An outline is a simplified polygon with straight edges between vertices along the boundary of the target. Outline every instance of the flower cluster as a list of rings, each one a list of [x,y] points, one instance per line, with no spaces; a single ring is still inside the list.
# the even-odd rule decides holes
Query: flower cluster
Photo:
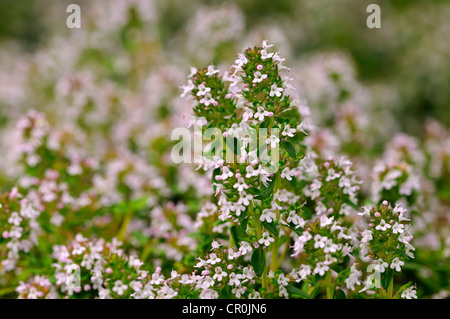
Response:
[[[300,180],[303,180],[303,192],[310,201],[313,209],[317,215],[324,215],[333,216],[337,219],[340,216],[346,216],[351,214],[357,206],[357,197],[361,184],[355,171],[352,170],[352,162],[345,157],[341,157],[336,160],[329,156],[328,161],[318,160],[314,161],[312,158],[306,159],[301,161],[297,171]]]
[[[40,229],[40,225],[37,219],[40,217],[41,212],[35,208],[27,198],[23,198],[15,187],[11,192],[3,194],[0,198],[0,258],[1,256],[0,272],[3,276],[7,272],[13,271],[16,267],[21,257],[21,253],[29,253],[32,247],[37,244],[37,239]]]
[[[369,220],[368,228],[361,232],[361,242],[360,240],[361,253],[371,258],[374,271],[381,275],[381,282],[384,293],[391,297],[393,296],[393,275],[400,273],[406,261],[414,257],[414,253],[415,248],[410,243],[413,238],[409,231],[409,223],[410,219],[407,218],[405,209],[398,205],[393,208],[387,201],[383,201],[379,206],[370,208],[364,206],[361,215],[367,216]],[[363,289],[367,290],[367,286]]]

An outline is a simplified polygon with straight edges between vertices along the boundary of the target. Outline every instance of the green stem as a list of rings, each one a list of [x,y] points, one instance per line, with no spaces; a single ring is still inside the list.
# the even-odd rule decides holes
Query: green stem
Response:
[[[231,231],[230,229],[229,244],[229,249],[231,248],[235,245],[232,234],[231,235]]]
[[[326,285],[327,299],[333,299],[334,291],[333,283],[332,282],[331,272],[329,271],[328,270],[326,277]]]
[[[278,264],[277,261],[278,254],[279,240],[279,236],[276,236],[273,245],[272,250],[271,263],[270,268],[274,273],[277,269]]]
[[[277,260],[278,256],[279,240],[279,235],[277,235],[273,244],[272,249],[271,266],[270,266],[272,271],[275,272],[277,269],[278,265]],[[278,175],[274,175],[275,180],[274,191],[273,189],[274,195],[280,188],[280,178]],[[279,216],[280,214],[278,209],[277,208],[276,215],[276,219],[279,220]]]
[[[393,278],[392,278],[389,285],[388,289],[387,294],[388,299],[392,299],[393,295],[393,286],[394,288],[393,282]]]
[[[120,229],[118,233],[118,237],[117,237],[119,241],[123,241],[124,237],[125,237],[128,226],[132,218],[134,212],[130,209],[126,214],[123,221]]]
[[[291,230],[289,228],[286,233],[286,237],[287,237],[285,245],[285,247],[281,256],[279,259],[277,266],[277,270],[280,267],[283,261],[284,260],[289,249],[290,239],[290,234]]]
[[[262,229],[260,221],[258,217],[258,216],[255,215],[253,208],[253,203],[250,203],[249,207],[248,208],[250,215],[251,215],[255,225],[256,235],[257,233],[257,237],[259,240],[262,236]],[[262,276],[262,287],[267,290],[268,286],[267,271],[267,267],[265,267]]]

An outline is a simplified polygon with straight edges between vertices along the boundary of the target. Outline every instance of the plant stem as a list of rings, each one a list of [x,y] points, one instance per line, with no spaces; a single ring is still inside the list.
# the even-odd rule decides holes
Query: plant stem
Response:
[[[277,260],[278,256],[279,240],[279,235],[277,235],[273,244],[272,250],[271,265],[271,269],[274,273],[277,269],[278,265]],[[273,189],[274,195],[280,188],[280,178],[278,175],[274,175],[275,181],[274,191]],[[280,213],[278,209],[277,208],[276,214],[276,218],[278,221]]]
[[[132,218],[133,214],[134,213],[132,209],[129,209],[125,216],[118,234],[118,237],[117,237],[119,241],[123,241],[124,237],[125,237],[128,226]]]
[[[288,229],[286,233],[287,240],[286,238],[286,240],[285,247],[281,256],[279,259],[277,266],[277,270],[280,267],[289,249],[290,239],[290,235],[291,229]]]
[[[388,289],[387,294],[388,299],[392,299],[393,295],[393,278],[392,278],[389,285]]]
[[[253,208],[253,203],[250,203],[249,207],[248,208],[250,215],[251,215],[255,225],[255,228],[258,239],[260,239],[262,236],[262,231],[261,224],[258,217],[255,214]],[[268,287],[267,272],[267,267],[265,267],[262,276],[262,287],[266,289],[266,291]]]
[[[334,291],[333,283],[332,282],[331,272],[329,271],[328,270],[326,277],[326,285],[327,299],[333,299]]]
[[[273,244],[272,250],[271,263],[270,268],[274,273],[277,269],[278,263],[277,264],[278,250],[279,238],[277,235]]]
[[[233,237],[231,233],[231,229],[230,231],[229,242],[229,249],[231,248],[235,245],[234,242]]]

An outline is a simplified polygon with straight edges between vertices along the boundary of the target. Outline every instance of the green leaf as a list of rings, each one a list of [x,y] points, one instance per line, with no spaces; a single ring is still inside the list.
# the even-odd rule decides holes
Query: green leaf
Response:
[[[339,290],[335,290],[335,293],[336,299],[346,299],[346,297],[345,292],[340,289]]]
[[[233,240],[236,247],[239,248],[239,239],[238,235],[239,231],[238,226],[234,225],[230,227],[230,232]]]
[[[266,261],[265,254],[261,246],[259,248],[254,250],[251,257],[251,263],[254,269],[257,276],[261,277],[262,274],[266,265]]]
[[[295,295],[301,297],[305,299],[311,299],[311,296],[310,296],[304,291],[290,284],[286,287],[287,289],[287,290],[291,295]]]
[[[391,268],[387,268],[384,274],[384,276],[382,276],[381,281],[382,287],[386,290],[387,290],[391,281],[393,277],[393,270]]]
[[[280,143],[283,148],[288,152],[291,157],[295,159],[297,157],[295,149],[291,143],[286,141],[284,141]]]
[[[276,236],[278,236],[278,230],[274,223],[273,222],[271,223],[267,223],[269,222],[266,221],[262,222],[263,225],[268,231]]]
[[[289,226],[289,228],[293,230],[298,236],[301,236],[303,234],[304,230],[304,228],[300,227],[296,227],[296,225],[292,223],[290,223]]]
[[[271,182],[269,183],[267,187],[262,186],[261,189],[259,196],[260,199],[263,200],[267,199],[272,193],[275,185],[276,180],[278,175],[274,175]]]
[[[241,239],[247,235],[246,233],[248,221],[250,219],[246,217],[246,214],[247,210],[243,212],[242,212],[240,216],[239,217],[239,225],[240,223],[239,231],[238,235],[240,239]]]

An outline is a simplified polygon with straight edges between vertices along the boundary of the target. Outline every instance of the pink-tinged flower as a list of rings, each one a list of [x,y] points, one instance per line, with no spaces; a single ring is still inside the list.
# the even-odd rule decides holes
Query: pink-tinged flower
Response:
[[[275,82],[273,85],[272,83],[270,94],[269,92],[270,97],[276,96],[279,97],[282,95],[283,89],[284,88],[279,88]]]
[[[254,74],[254,78],[252,82],[255,83],[259,83],[263,81],[263,80],[267,78],[267,74],[263,74],[259,71],[256,71]]]

